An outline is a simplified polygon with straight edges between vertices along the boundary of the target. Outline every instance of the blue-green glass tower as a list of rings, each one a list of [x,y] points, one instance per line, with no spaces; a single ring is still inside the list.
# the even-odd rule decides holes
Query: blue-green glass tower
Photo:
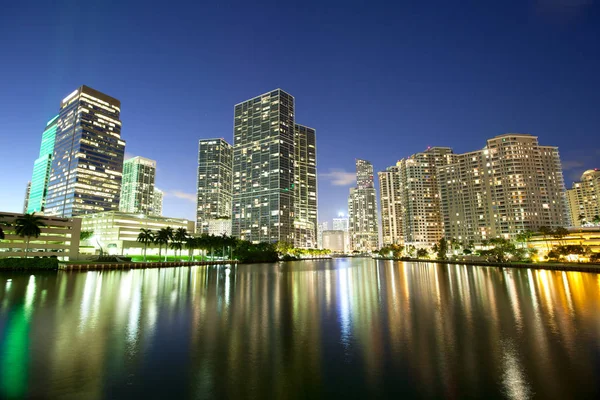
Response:
[[[42,136],[42,138],[39,155],[35,162],[33,171],[26,213],[41,212],[44,210],[52,161],[54,146],[56,137],[58,114],[48,122]]]

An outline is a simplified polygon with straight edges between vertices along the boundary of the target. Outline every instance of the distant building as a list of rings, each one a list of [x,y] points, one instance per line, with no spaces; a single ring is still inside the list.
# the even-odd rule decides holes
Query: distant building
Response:
[[[600,224],[600,170],[596,169],[585,171],[578,182],[574,182],[571,189],[567,190],[568,201],[570,217],[572,225],[576,227],[596,224]]]
[[[346,253],[348,245],[347,247],[346,241],[347,237],[346,232],[339,230],[327,230],[323,232],[323,248],[328,249],[335,253]]]
[[[461,241],[479,243],[483,240],[499,237],[510,239],[514,239],[519,232],[528,230],[535,231],[543,225],[552,228],[569,226],[569,222],[562,170],[557,147],[539,145],[537,137],[526,134],[511,133],[498,136],[487,140],[487,145],[481,150],[451,156],[451,162],[438,167],[439,192],[441,196],[442,212],[445,236]]]
[[[214,219],[208,220],[208,234],[213,235],[220,236],[224,235],[231,236],[231,218],[221,218],[219,219]]]
[[[356,164],[357,186],[350,189],[350,193],[348,199],[349,223],[350,246],[353,251],[366,252],[373,251],[378,249],[378,227],[377,214],[376,195],[374,185],[373,167],[371,163],[365,160],[356,159]]]
[[[31,182],[30,180],[27,184],[24,198],[23,211],[23,213],[27,213],[27,211],[29,207],[29,201],[31,189]]]
[[[40,257],[50,257],[55,256],[62,260],[77,260],[79,252],[79,241],[81,229],[80,219],[51,217],[45,216],[42,220],[46,226],[41,227],[41,235],[37,238],[31,238],[29,246],[29,252],[25,254],[26,242],[25,238],[18,236],[14,230],[14,224],[15,220],[24,214],[14,213],[0,212],[0,224],[5,234],[5,238],[0,241],[0,257],[31,257],[35,256]]]
[[[343,216],[343,214],[339,214],[337,218],[333,218],[332,225],[332,230],[340,230],[346,232],[348,232],[349,228],[349,222],[348,218]]]
[[[31,213],[35,212],[40,213],[44,211],[52,163],[57,127],[58,115],[49,120],[42,134],[42,138],[38,157],[34,163],[30,193],[29,193],[26,212]]]
[[[118,209],[120,194],[125,144],[121,138],[120,101],[114,98],[86,86],[81,86],[61,101],[50,175],[44,213],[48,215],[69,217]]]
[[[148,215],[153,213],[156,172],[156,161],[138,156],[124,161],[123,168],[122,182],[120,196],[119,211],[127,213],[139,213]]]
[[[198,233],[209,233],[209,221],[222,217],[231,217],[232,199],[232,159],[233,153],[232,146],[223,139],[203,139],[199,141],[198,160],[197,191],[197,215],[196,228]]]
[[[194,229],[194,222],[184,219],[153,216],[134,213],[127,213],[116,211],[109,211],[100,213],[85,215],[81,216],[81,230],[93,232],[93,237],[85,241],[94,253],[99,253],[100,249],[106,254],[131,255],[141,255],[143,250],[143,244],[136,241],[141,228],[157,231],[166,227],[171,227],[174,231],[178,228],[184,228],[191,233]],[[147,255],[158,255],[158,246],[150,246]],[[162,255],[166,251],[163,246]]]
[[[317,223],[317,244],[318,248],[323,248],[322,235],[322,233],[326,230],[328,230],[328,222]]]
[[[348,217],[345,217],[343,213],[339,213],[337,218],[333,218],[332,230],[340,230],[344,232],[344,243],[345,247],[344,252],[350,252],[350,243],[349,226],[349,222]]]
[[[162,216],[163,210],[163,192],[159,189],[155,187],[154,189],[152,201],[152,207],[150,211],[149,215],[158,216]]]

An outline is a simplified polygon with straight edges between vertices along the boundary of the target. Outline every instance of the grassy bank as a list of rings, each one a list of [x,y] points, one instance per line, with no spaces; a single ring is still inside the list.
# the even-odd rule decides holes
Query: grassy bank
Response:
[[[0,258],[0,270],[58,270],[58,258]]]

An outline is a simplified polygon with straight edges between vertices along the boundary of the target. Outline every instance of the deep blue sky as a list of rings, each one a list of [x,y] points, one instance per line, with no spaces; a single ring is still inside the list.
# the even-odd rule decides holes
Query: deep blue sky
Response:
[[[452,146],[457,153],[484,147],[486,138],[510,131],[539,135],[542,144],[559,146],[565,170],[567,186],[587,168],[600,167],[600,4],[591,0],[367,2],[196,2],[189,4],[169,1],[156,8],[147,2],[87,2],[59,0],[55,2],[13,2],[2,6],[0,17],[0,210],[21,211],[26,183],[30,178],[45,122],[58,111],[59,101],[82,83],[122,100],[122,137],[127,141],[126,152],[158,160],[157,186],[166,191],[164,215],[194,218],[197,142],[199,138],[222,137],[232,141],[233,104],[279,87],[295,95],[297,122],[317,128],[320,220],[328,220],[345,207],[356,158],[369,159],[378,171],[411,154],[432,145]]]

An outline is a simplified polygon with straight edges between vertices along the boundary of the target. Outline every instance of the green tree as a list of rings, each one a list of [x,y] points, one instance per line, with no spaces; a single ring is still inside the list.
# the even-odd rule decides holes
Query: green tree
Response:
[[[428,254],[428,253],[427,249],[422,248],[418,248],[420,249],[417,249],[416,254],[417,258],[423,258],[427,256]]]
[[[187,239],[188,235],[187,230],[181,227],[176,229],[173,235],[173,240],[171,244],[171,247],[175,249],[175,251],[179,250],[180,254],[180,260],[181,258],[181,251],[183,246]]]
[[[167,261],[167,253],[168,245],[173,238],[173,229],[169,226],[161,229],[156,233],[155,238],[155,243],[159,245],[159,259],[161,255],[161,251],[163,244],[165,247],[165,261]]]
[[[596,225],[600,225],[600,215],[595,215],[593,218],[592,222]]]
[[[194,250],[198,248],[199,238],[192,236],[188,236],[185,242],[185,246],[188,251],[188,260],[193,262],[194,260],[194,253],[193,255]]]
[[[6,239],[5,238],[5,234],[1,226],[0,227],[0,240]],[[4,223],[5,228],[6,227],[11,226],[7,223]],[[4,218],[2,217],[0,216],[0,218]]]
[[[146,262],[146,258],[147,248],[149,244],[154,243],[155,238],[152,230],[148,229],[141,228],[137,238],[137,242],[143,243],[144,247],[144,262]]]
[[[448,246],[447,240],[443,237],[442,237],[439,242],[437,250],[437,258],[441,260],[445,260],[447,258]]]
[[[292,252],[294,249],[293,245],[289,242],[285,241],[278,241],[275,246],[276,250],[280,256],[283,256],[288,254]]]
[[[85,241],[93,237],[94,233],[94,231],[81,231],[80,234],[80,241]]]
[[[41,227],[46,226],[41,216],[36,216],[34,212],[31,214],[25,214],[15,220],[15,230],[17,235],[26,239],[26,243],[25,256],[26,257],[29,250],[29,246],[31,238],[34,237],[36,238],[40,236],[41,232]]]
[[[548,251],[550,251],[549,245],[547,240],[548,236],[549,236],[553,234],[553,230],[550,227],[546,226],[542,226],[538,228],[538,232],[542,235]]]
[[[491,248],[484,250],[480,251],[480,255],[489,257],[498,262],[506,262],[510,255],[516,259],[522,259],[525,253],[525,249],[516,248],[515,244],[511,241],[507,239],[501,238],[494,238],[489,240],[489,245]]]
[[[515,240],[518,242],[522,243],[522,247],[525,248],[533,235],[533,232],[530,230],[526,230],[524,231],[520,231],[516,236]]]
[[[562,241],[564,238],[565,237],[569,235],[569,230],[563,227],[557,227],[553,232],[553,237],[558,240],[559,240],[559,244],[563,245]]]

